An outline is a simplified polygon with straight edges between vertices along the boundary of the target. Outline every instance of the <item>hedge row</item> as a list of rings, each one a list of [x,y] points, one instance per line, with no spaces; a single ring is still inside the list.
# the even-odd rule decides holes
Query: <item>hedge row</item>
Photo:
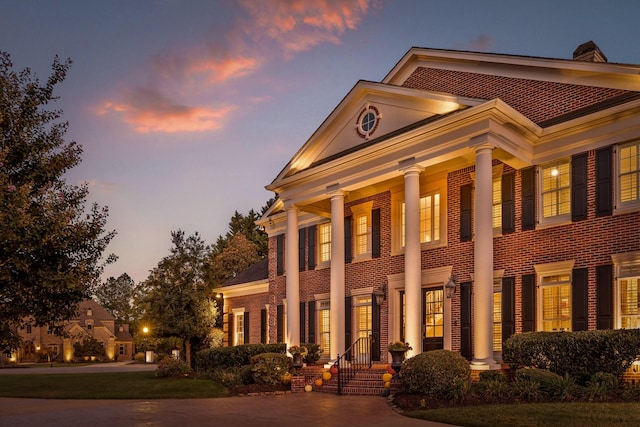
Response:
[[[234,367],[239,367],[251,364],[251,358],[259,354],[268,353],[279,353],[284,354],[287,346],[283,343],[277,343],[275,344],[249,344],[226,347],[221,347],[199,351],[196,355],[194,361],[194,366],[197,371],[204,372],[211,372],[217,369],[224,369]]]
[[[503,360],[510,365],[512,369],[527,367],[543,368],[562,376],[568,374],[580,384],[584,384],[595,374],[599,372],[609,373],[618,377],[624,373],[637,358],[640,353],[640,329],[628,330],[599,330],[572,332],[533,332],[514,335],[504,342],[502,352]]]

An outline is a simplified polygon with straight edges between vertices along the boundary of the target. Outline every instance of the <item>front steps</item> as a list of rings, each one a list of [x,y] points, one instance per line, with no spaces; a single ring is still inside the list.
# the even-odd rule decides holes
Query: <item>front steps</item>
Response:
[[[359,395],[382,396],[385,392],[385,388],[382,379],[383,374],[387,373],[386,365],[379,365],[371,368],[358,371],[348,384],[342,388],[341,395]],[[314,391],[318,392],[338,394],[338,386],[337,375],[333,375],[329,381],[323,380],[320,386],[316,385],[316,380],[322,379],[322,374],[327,370],[320,366],[311,366],[300,369],[300,375],[304,377],[304,382],[300,390],[296,390],[293,382],[292,385],[292,392],[300,391],[304,391],[304,386],[311,385]],[[400,384],[398,379],[392,379],[390,393],[398,390]]]

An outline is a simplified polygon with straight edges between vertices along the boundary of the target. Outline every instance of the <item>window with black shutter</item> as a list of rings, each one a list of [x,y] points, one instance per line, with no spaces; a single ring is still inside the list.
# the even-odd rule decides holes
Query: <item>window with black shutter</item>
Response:
[[[305,271],[305,256],[306,234],[306,230],[307,229],[303,228],[298,230],[298,243],[299,271]]]
[[[277,317],[276,319],[277,323],[276,327],[277,337],[277,342],[280,343],[284,342],[284,306],[282,305],[278,305],[276,309],[277,311]]]
[[[511,173],[502,176],[501,188],[502,206],[502,219],[501,223],[502,229],[502,234],[512,233],[515,232],[515,174]]]
[[[531,275],[526,275],[522,276],[522,331],[525,332],[532,332],[536,330],[536,309],[535,311],[536,303],[536,278],[535,273]]]
[[[607,216],[612,215],[613,207],[613,166],[612,161],[613,155],[613,151],[611,146],[600,149],[596,151],[596,216]]]
[[[602,265],[596,267],[596,300],[597,314],[596,325],[597,329],[614,329],[613,306],[613,265]]]
[[[515,277],[507,277],[502,279],[502,292],[501,299],[502,321],[502,342],[506,341],[511,336],[515,334]]]
[[[314,270],[316,265],[316,232],[317,228],[315,225],[308,227],[308,270]]]
[[[472,240],[472,184],[466,184],[461,187],[460,194],[461,199],[460,202],[460,241],[463,242]]]
[[[380,208],[376,209],[373,209],[371,213],[372,223],[372,230],[371,234],[372,238],[372,258],[379,258],[381,255],[381,242],[380,225],[381,227],[380,218]]]
[[[276,241],[277,271],[277,275],[282,275],[284,272],[284,236],[285,235],[281,234],[276,237]]]
[[[305,302],[301,302],[299,303],[300,311],[300,317],[299,321],[300,333],[300,343],[305,343],[306,341],[306,336],[305,332],[306,326],[305,312],[306,310],[306,304]]]
[[[534,230],[536,225],[535,220],[535,196],[536,192],[535,187],[535,167],[521,170],[521,208],[522,212],[521,223],[522,230]]]
[[[311,343],[316,343],[315,316],[316,316],[315,309],[315,301],[308,301],[308,337],[309,335],[308,342]]]
[[[575,222],[587,219],[587,153],[584,153],[572,156],[571,163],[571,220]]]
[[[245,328],[243,330],[244,334],[244,340],[243,344],[249,344],[250,342],[250,317],[249,312],[245,311],[243,317],[244,323],[243,327]]]
[[[572,273],[572,331],[584,331],[588,329],[588,268],[582,268],[580,269],[574,269]]]
[[[261,309],[261,341],[259,341],[263,344],[266,344],[268,340],[267,339],[267,310],[268,309],[265,308]]]
[[[351,263],[352,259],[352,218],[353,217],[349,216],[344,218],[344,249],[345,263]]]

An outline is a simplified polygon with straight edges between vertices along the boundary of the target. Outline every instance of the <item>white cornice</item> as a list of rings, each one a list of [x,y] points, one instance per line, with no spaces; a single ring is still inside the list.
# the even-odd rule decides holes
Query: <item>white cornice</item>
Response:
[[[268,279],[228,286],[219,288],[219,291],[223,294],[225,299],[228,298],[253,295],[263,293],[268,293],[268,285],[269,287]]]

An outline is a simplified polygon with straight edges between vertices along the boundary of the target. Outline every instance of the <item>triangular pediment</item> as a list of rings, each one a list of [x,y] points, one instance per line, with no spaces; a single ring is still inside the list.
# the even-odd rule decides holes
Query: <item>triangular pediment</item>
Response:
[[[349,153],[370,142],[415,124],[459,110],[480,104],[483,100],[473,99],[373,82],[359,81],[291,160],[279,175],[274,182],[328,160],[340,157],[342,153]]]

